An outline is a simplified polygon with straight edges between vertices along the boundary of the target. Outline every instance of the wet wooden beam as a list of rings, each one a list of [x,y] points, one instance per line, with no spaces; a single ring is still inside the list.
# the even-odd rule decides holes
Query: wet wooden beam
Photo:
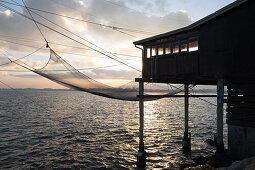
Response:
[[[141,98],[169,98],[167,97],[172,98],[183,98],[186,96],[184,95],[139,95],[136,97]],[[196,98],[211,97],[217,97],[217,95],[188,95],[188,97]],[[224,97],[227,97],[227,95],[224,95]]]
[[[139,149],[137,155],[137,167],[140,168],[145,168],[146,166],[146,151],[144,149],[144,143],[143,138],[144,134],[144,100],[145,99],[141,98],[139,100],[139,132]],[[143,97],[144,91],[144,84],[143,82],[139,82],[139,95],[142,95]]]
[[[217,81],[213,79],[209,79],[198,77],[188,77],[190,78],[185,77],[181,77],[181,76],[177,78],[175,77],[167,77],[163,78],[161,77],[157,77],[157,80],[153,79],[152,80],[152,75],[151,78],[135,78],[136,83],[137,82],[141,82],[156,83],[162,83],[179,84],[187,84],[204,85],[217,85]]]
[[[187,84],[185,84],[185,90],[184,88],[185,94],[184,102],[185,106],[185,118],[184,122],[185,128],[183,142],[183,153],[185,154],[189,154],[191,151],[191,140],[189,136],[189,128],[188,124],[189,116],[188,112],[189,110],[189,85]]]
[[[185,84],[185,96],[184,94],[185,98],[185,102],[184,100],[185,106],[185,133],[184,138],[187,138],[188,140],[188,115],[189,101],[189,89],[188,84]]]
[[[223,79],[219,79],[218,81],[217,90],[217,141],[216,152],[219,153],[223,153],[224,151],[223,134],[223,113],[224,97],[224,83]]]
[[[140,151],[144,151],[143,137],[144,123],[144,102],[142,98],[140,98],[139,103],[139,117],[140,115],[139,123],[140,127],[139,128],[139,149]],[[144,91],[144,86],[143,82],[139,82],[139,94],[142,95],[143,95]]]

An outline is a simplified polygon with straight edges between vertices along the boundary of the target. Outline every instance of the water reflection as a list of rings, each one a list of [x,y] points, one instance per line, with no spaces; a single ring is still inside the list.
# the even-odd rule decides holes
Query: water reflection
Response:
[[[156,103],[156,101],[147,101],[145,102],[144,103],[144,114],[145,112],[144,116],[145,122],[149,122],[155,120],[156,118],[156,113],[155,115],[156,108],[154,107]],[[153,124],[152,125],[153,127]]]
[[[139,120],[138,103],[106,99],[81,92],[71,91],[34,91],[24,92],[28,97],[18,96],[12,91],[1,91],[0,98],[0,169],[23,169],[38,168],[51,169],[58,168],[91,169],[95,168],[130,169],[134,169],[136,165],[136,155],[138,148],[138,124]],[[183,99],[163,99],[156,101],[145,102],[145,123],[144,136],[145,148],[148,153],[147,164],[148,169],[155,169],[177,167],[178,163],[188,159],[181,153],[181,144],[183,135],[184,123],[184,116]],[[190,129],[192,136],[192,146],[193,154],[208,154],[213,153],[213,149],[204,142],[207,138],[212,137],[216,129],[216,111],[214,107],[195,99],[191,99],[190,104]],[[214,101],[214,99],[208,99]]]

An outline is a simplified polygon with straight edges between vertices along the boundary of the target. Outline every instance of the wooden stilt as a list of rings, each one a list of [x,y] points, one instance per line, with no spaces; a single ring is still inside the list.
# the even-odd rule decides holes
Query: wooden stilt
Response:
[[[145,99],[141,98],[139,100],[139,120],[140,118],[139,123],[140,127],[139,128],[139,150],[137,156],[137,167],[140,168],[145,168],[146,166],[146,152],[144,150],[143,132],[144,128],[144,100]],[[139,82],[139,95],[143,95],[144,93],[144,84],[143,82]]]
[[[224,96],[224,83],[223,79],[219,79],[217,85],[217,143],[216,152],[219,153],[223,153],[224,151],[223,134],[223,112]]]
[[[186,153],[190,153],[191,151],[191,145],[190,138],[188,130],[188,121],[189,117],[188,113],[189,109],[188,110],[189,106],[189,85],[187,84],[185,84],[185,103],[184,101],[185,107],[185,128],[183,142],[183,152]]]
[[[185,84],[185,103],[184,101],[185,105],[185,134],[184,136],[187,140],[188,136],[188,113],[189,101],[188,92],[189,94],[188,84]]]

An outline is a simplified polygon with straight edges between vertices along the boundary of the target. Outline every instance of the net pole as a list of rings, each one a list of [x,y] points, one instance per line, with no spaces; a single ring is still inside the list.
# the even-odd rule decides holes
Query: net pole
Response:
[[[139,84],[139,97],[140,95],[139,102],[139,126],[140,124],[139,131],[139,150],[137,156],[137,167],[140,168],[145,168],[146,166],[146,152],[144,150],[144,143],[143,139],[144,133],[143,135],[144,125],[144,97],[143,99],[144,91],[144,82],[140,81]]]

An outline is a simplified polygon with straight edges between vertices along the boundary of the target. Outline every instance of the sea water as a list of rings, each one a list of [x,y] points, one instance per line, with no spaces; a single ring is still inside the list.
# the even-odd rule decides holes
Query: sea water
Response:
[[[111,99],[95,96],[84,92],[74,91],[44,90],[31,90],[0,90],[0,169],[21,169],[40,168],[49,169],[58,168],[87,169],[134,169],[136,166],[136,156],[138,149],[139,115],[138,102],[130,102]],[[182,141],[184,129],[184,98],[166,98],[155,101],[145,102],[144,131],[144,137],[145,149],[147,152],[147,169],[178,168],[179,164],[191,161],[192,157],[200,155],[205,156],[212,155],[216,149],[205,142],[208,138],[213,138],[214,133],[216,133],[216,107],[197,98],[190,98],[189,109],[189,123],[191,135],[192,152],[191,157],[186,157],[182,152]],[[204,98],[207,100],[216,104],[216,98]],[[224,123],[224,140],[226,144],[226,126]]]

